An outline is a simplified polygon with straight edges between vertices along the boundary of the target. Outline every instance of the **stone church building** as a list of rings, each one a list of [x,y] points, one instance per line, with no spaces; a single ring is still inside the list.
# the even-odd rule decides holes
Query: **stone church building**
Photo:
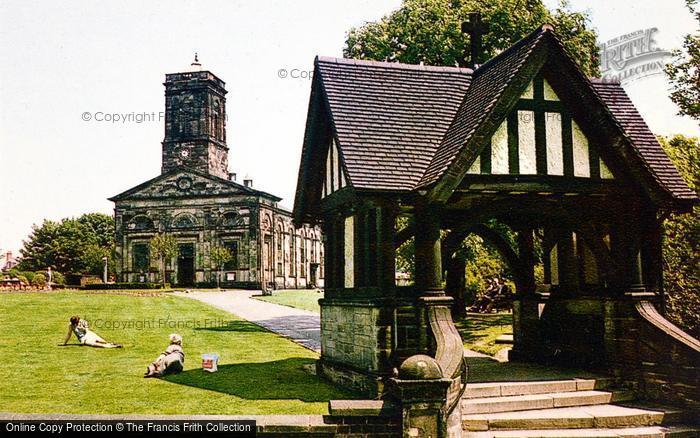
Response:
[[[218,246],[228,248],[233,256],[220,273],[222,286],[261,289],[323,287],[323,248],[320,228],[306,225],[296,228],[292,223],[291,213],[278,205],[282,198],[253,188],[252,180],[247,178],[239,185],[234,174],[228,171],[228,149],[226,139],[225,83],[211,72],[203,70],[195,58],[192,71],[165,75],[165,137],[162,143],[162,166],[160,175],[111,198],[115,205],[117,280],[121,282],[155,282],[160,280],[158,261],[149,255],[149,241],[155,234],[164,233],[177,237],[178,255],[166,265],[168,282],[178,286],[210,286],[216,283],[217,271],[210,258],[211,249]]]

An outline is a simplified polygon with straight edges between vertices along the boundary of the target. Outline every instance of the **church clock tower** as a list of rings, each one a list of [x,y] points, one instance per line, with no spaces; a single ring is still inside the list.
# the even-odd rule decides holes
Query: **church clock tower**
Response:
[[[225,129],[226,114],[225,109],[225,83],[209,71],[202,70],[196,55],[192,66],[194,71],[170,74],[166,74],[165,87],[165,137],[162,143],[162,174],[178,167],[189,168],[223,178],[228,179],[228,147],[226,146]]]

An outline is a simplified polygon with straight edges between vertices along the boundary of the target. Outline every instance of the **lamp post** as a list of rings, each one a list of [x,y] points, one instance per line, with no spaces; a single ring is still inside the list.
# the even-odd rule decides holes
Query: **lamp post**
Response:
[[[103,279],[103,283],[106,284],[107,284],[108,274],[108,257],[104,256],[102,259],[104,263]]]

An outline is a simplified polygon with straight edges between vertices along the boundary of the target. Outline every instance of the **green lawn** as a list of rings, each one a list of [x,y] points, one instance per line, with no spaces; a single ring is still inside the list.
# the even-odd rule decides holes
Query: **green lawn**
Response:
[[[317,357],[315,353],[253,324],[193,300],[169,295],[157,296],[120,295],[74,292],[51,293],[0,293],[0,356],[3,362],[3,377],[0,381],[0,412],[41,413],[242,414],[310,414],[327,412],[327,400],[334,398],[354,398],[352,394],[328,384],[302,369],[312,365]],[[167,336],[173,332],[181,333],[186,354],[185,372],[162,379],[146,379],[142,377],[146,367],[167,345]],[[78,346],[74,337],[68,347],[58,346],[66,332],[68,317],[78,313],[105,339],[123,344],[125,348],[109,350]],[[201,370],[201,353],[219,353],[219,372],[210,374]]]
[[[297,308],[314,312],[320,313],[320,307],[318,303],[319,299],[323,298],[323,292],[319,292],[318,290],[302,289],[296,290],[279,290],[273,291],[273,294],[269,296],[258,296],[257,299],[273,303]]]
[[[509,345],[497,344],[494,342],[501,334],[512,333],[512,313],[503,312],[501,313],[491,314],[469,313],[465,319],[455,322],[466,348],[486,354],[490,355],[494,355],[500,350]]]

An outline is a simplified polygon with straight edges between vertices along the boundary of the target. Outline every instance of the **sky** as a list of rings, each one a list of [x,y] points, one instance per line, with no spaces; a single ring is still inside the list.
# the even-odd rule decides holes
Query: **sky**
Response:
[[[161,142],[163,138],[164,74],[187,70],[196,51],[203,67],[227,82],[227,132],[230,171],[254,179],[254,187],[283,197],[282,206],[292,207],[315,55],[341,57],[346,30],[380,18],[400,6],[400,0],[198,1],[47,1],[3,0],[0,6],[0,248],[17,253],[33,224],[96,211],[112,214],[113,204],[106,199],[160,174]],[[602,42],[639,29],[657,27],[657,45],[665,50],[680,47],[683,36],[697,27],[681,0],[570,0],[573,10],[588,10]],[[676,116],[677,109],[667,97],[669,86],[662,75],[637,81],[624,87],[655,133],[700,135],[697,122]],[[557,0],[544,0],[552,8]]]

